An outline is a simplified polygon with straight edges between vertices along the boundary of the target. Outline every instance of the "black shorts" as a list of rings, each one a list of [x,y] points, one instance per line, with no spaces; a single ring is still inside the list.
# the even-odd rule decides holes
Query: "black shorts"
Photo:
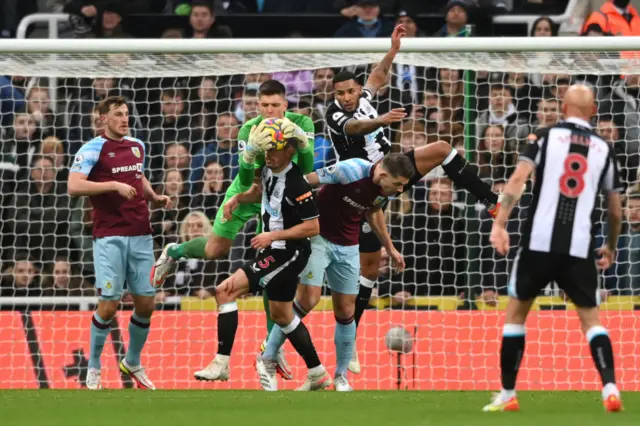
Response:
[[[404,187],[405,192],[412,188],[415,184],[421,180],[424,176],[419,173],[415,159],[415,150],[411,150],[407,152],[406,151],[405,156],[409,158],[414,167],[415,171],[414,175]]]
[[[294,249],[280,249],[268,248],[259,251],[254,261],[245,264],[242,268],[249,280],[250,288],[250,292],[255,293],[265,289],[270,301],[288,302],[294,300],[299,280],[299,276],[307,264],[311,252],[310,248],[302,246]]]
[[[361,228],[359,238],[359,253],[371,253],[375,252],[380,251],[382,246],[377,236],[367,221],[365,216],[361,222]]]
[[[585,308],[598,306],[598,277],[594,258],[583,259],[564,254],[533,251],[523,248],[518,249],[508,287],[509,295],[523,301],[536,298],[549,283],[555,281],[576,306]]]

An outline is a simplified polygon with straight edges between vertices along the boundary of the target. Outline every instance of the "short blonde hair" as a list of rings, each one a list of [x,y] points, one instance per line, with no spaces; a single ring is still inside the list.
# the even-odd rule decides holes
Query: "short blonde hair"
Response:
[[[64,154],[64,148],[61,140],[54,136],[49,136],[42,141],[41,149],[41,153],[46,154],[56,153],[57,154]]]
[[[181,242],[187,242],[187,223],[191,218],[195,217],[201,220],[203,224],[203,230],[205,237],[212,233],[212,225],[210,219],[206,216],[204,212],[200,211],[192,211],[187,214],[180,225],[179,234]]]

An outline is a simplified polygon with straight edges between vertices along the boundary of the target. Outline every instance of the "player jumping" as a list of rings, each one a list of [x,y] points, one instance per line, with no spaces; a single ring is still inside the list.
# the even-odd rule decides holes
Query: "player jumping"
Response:
[[[282,83],[275,80],[268,80],[259,87],[259,109],[261,115],[249,121],[242,126],[238,136],[240,152],[240,172],[226,192],[222,205],[226,205],[234,195],[247,191],[253,183],[256,170],[261,170],[265,163],[263,151],[271,144],[271,134],[263,129],[260,125],[266,118],[283,118],[282,127],[285,137],[297,139],[297,151],[291,160],[299,166],[303,174],[313,171],[314,155],[314,125],[310,118],[303,115],[287,112],[286,90]],[[238,233],[250,219],[260,214],[260,203],[241,204],[233,213],[231,218],[224,218],[223,209],[219,209],[214,222],[213,233],[210,237],[196,238],[181,244],[168,244],[154,266],[151,279],[155,286],[161,286],[173,269],[179,259],[190,258],[213,260],[227,257]],[[278,372],[286,379],[292,379],[291,371],[281,350],[278,356]],[[268,331],[274,326],[269,312],[269,304],[266,293],[264,297]]]
[[[360,158],[375,163],[391,150],[391,144],[384,134],[384,127],[403,120],[406,114],[403,108],[394,109],[380,117],[371,102],[377,92],[387,81],[387,77],[406,31],[403,25],[398,25],[394,30],[391,39],[392,46],[381,62],[374,68],[364,87],[358,85],[356,75],[347,71],[337,73],[333,80],[335,102],[327,108],[326,117],[331,139],[340,161],[352,158]],[[440,141],[405,153],[415,165],[416,173],[406,190],[419,181],[434,168],[441,165],[448,176],[459,186],[466,189],[487,206],[493,215],[497,211],[498,195],[493,193],[490,187],[478,177],[476,167],[467,163],[448,143]],[[362,315],[369,303],[372,291],[378,278],[381,255],[381,244],[365,218],[362,223],[359,243],[361,268],[360,283],[355,314],[356,328],[359,323]],[[350,371],[357,374],[361,369],[356,350],[349,366]],[[302,297],[314,305],[320,296],[316,289],[306,288],[314,293]]]
[[[318,211],[309,185],[305,180],[298,166],[292,163],[292,158],[296,153],[296,139],[290,139],[281,150],[271,149],[266,152],[266,166],[262,172],[262,185],[254,184],[249,191],[233,196],[224,206],[223,217],[231,219],[241,205],[252,205],[262,200],[261,206],[264,231],[252,239],[251,245],[259,251],[256,259],[248,263],[217,287],[215,296],[219,307],[218,326],[218,351],[214,360],[204,369],[195,373],[195,377],[200,380],[227,380],[229,376],[229,360],[238,324],[237,298],[250,292],[264,290],[268,297],[271,316],[304,360],[309,370],[307,380],[303,386],[307,390],[321,389],[330,386],[333,381],[320,362],[307,328],[293,312],[292,304],[298,283],[298,277],[305,266],[311,253],[310,237],[319,234]]]
[[[157,206],[172,207],[168,196],[156,195],[149,182],[143,174],[145,146],[142,141],[127,136],[129,131],[127,102],[123,97],[109,97],[98,104],[97,112],[105,122],[104,133],[83,145],[76,155],[68,180],[68,193],[72,196],[90,196],[93,207],[93,242],[94,263],[99,300],[97,309],[92,318],[89,362],[86,383],[88,389],[95,390],[101,389],[101,356],[105,342],[110,330],[110,324],[116,313],[124,290],[125,280],[134,300],[134,310],[129,323],[130,342],[125,357],[120,364],[120,369],[134,380],[140,388],[155,390],[155,386],[146,375],[140,361],[140,355],[148,336],[156,291],[148,279],[154,261],[148,201]]]
[[[400,192],[414,175],[414,168],[409,159],[401,154],[389,154],[381,162],[374,164],[361,159],[350,159],[307,175],[308,182],[312,185],[325,184],[318,193],[320,217],[320,235],[312,239],[312,257],[301,276],[301,283],[294,306],[297,315],[302,319],[315,305],[300,304],[301,289],[312,288],[320,292],[326,272],[327,283],[331,289],[336,322],[335,339],[337,365],[334,378],[336,391],[352,391],[345,375],[355,346],[356,327],[354,318],[360,266],[359,251],[360,223],[365,216],[399,271],[404,270],[404,259],[393,245],[386,226],[382,206],[388,201],[388,197]],[[268,338],[266,350],[255,364],[264,390],[274,390],[275,384],[275,360],[277,352],[285,341],[285,334],[275,326]]]
[[[596,265],[605,271],[614,261],[622,214],[619,191],[623,190],[619,178],[613,146],[596,135],[588,121],[596,111],[593,92],[586,86],[575,85],[570,87],[564,98],[563,111],[566,121],[532,135],[517,167],[505,188],[501,208],[494,222],[490,240],[498,253],[505,255],[509,248],[509,237],[504,225],[518,197],[517,191],[535,170],[536,175],[531,211],[525,226],[508,287],[510,299],[506,310],[500,357],[502,391],[482,410],[487,411],[519,411],[519,405],[515,390],[516,378],[525,350],[525,320],[536,297],[549,282],[555,281],[574,303],[595,364],[603,383],[602,396],[605,409],[610,412],[620,411],[622,407],[619,390],[616,385],[612,344],[607,331],[599,320],[598,309],[598,274],[596,268],[592,213],[601,187],[607,191],[609,232],[607,242],[597,251],[601,256]]]

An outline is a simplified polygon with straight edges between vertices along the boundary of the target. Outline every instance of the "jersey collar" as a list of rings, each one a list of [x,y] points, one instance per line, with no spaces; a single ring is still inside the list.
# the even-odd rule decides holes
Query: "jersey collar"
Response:
[[[286,174],[293,166],[293,162],[290,162],[288,166],[282,171],[278,173],[272,173],[273,176],[281,177],[286,175]]]
[[[591,129],[592,127],[590,123],[580,118],[576,117],[569,117],[564,121],[566,122],[575,124],[584,127]]]

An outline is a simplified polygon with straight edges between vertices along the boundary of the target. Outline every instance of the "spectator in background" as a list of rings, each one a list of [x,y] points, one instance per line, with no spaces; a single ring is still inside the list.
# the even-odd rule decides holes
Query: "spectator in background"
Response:
[[[72,0],[65,7],[63,11],[71,15],[70,20],[77,36],[104,38],[132,38],[124,30],[122,22],[129,12],[138,12],[137,8],[128,11],[131,5],[129,2],[117,1]]]
[[[620,290],[620,293],[625,294],[640,295],[640,190],[636,185],[627,191],[625,215],[626,221],[624,222],[618,245],[618,258],[611,271],[607,271],[609,281],[605,278],[605,288],[612,290]]]
[[[552,126],[558,123],[562,117],[559,99],[552,97],[548,97],[540,100],[537,107],[536,120],[533,124],[533,128],[538,129]]]
[[[443,115],[443,119],[454,122],[462,122],[464,118],[464,83],[462,79],[462,71],[455,69],[442,68],[438,70],[438,109]]]
[[[12,260],[12,264],[2,271],[2,282],[0,288],[0,295],[4,297],[37,297],[42,295],[40,271],[36,266],[34,261],[27,253],[19,252]]]
[[[621,36],[640,36],[640,18],[636,9],[631,5],[629,5],[629,0],[610,0],[603,4],[599,10],[592,13],[584,23],[581,32],[582,35],[588,35],[592,32],[606,35]]]
[[[358,38],[363,37],[367,38],[376,37],[390,37],[393,31],[393,23],[388,21],[381,16],[381,8],[378,0],[357,0],[354,11],[357,19],[347,22],[340,27],[335,34],[335,37],[348,38]]]
[[[239,130],[239,125],[238,121],[232,113],[227,112],[218,115],[215,127],[215,139],[207,144],[203,149],[194,155],[191,164],[191,173],[189,180],[192,184],[200,182],[203,175],[203,166],[213,160],[219,163],[228,170],[228,179],[233,179],[238,171],[238,152],[237,141]]]
[[[394,151],[398,150],[403,153],[406,153],[411,150],[427,145],[427,135],[424,124],[421,121],[407,120],[402,123],[403,124],[394,141]]]
[[[564,99],[564,95],[572,83],[572,76],[568,74],[544,74],[542,77],[542,89],[547,92],[553,97],[560,100]]]
[[[71,199],[71,218],[69,226],[69,233],[72,244],[72,250],[71,257],[79,262],[81,271],[83,276],[90,281],[94,281],[94,267],[93,262],[92,211],[91,201],[89,197],[76,197]]]
[[[551,98],[551,94],[544,94],[540,87],[530,84],[529,77],[526,73],[521,73],[511,72],[507,74],[506,81],[507,85],[514,89],[514,103],[521,118],[529,122],[535,120],[535,113],[537,109],[537,101],[544,97]],[[485,109],[489,106],[483,103],[481,110]],[[488,90],[485,95],[483,92],[481,96],[488,98]],[[483,86],[489,88],[486,84]]]
[[[286,86],[287,101],[295,103],[298,102],[302,99],[309,98],[313,92],[314,84],[314,73],[310,70],[297,70],[299,71],[281,72],[273,73],[272,78],[279,81]]]
[[[640,152],[640,74],[627,74],[620,80],[613,85],[611,96],[611,113],[617,127],[625,130],[624,140],[626,141],[624,152],[631,154]]]
[[[180,171],[184,181],[188,182],[190,171],[191,158],[188,149],[184,144],[176,143],[171,143],[166,146],[164,157],[164,170],[176,170]],[[188,186],[188,183],[184,184]]]
[[[506,146],[504,134],[505,129],[500,125],[490,125],[485,128],[483,136],[478,146],[478,164],[481,177],[492,179],[492,181],[507,181],[515,169],[517,158],[516,152],[505,152]]]
[[[217,81],[216,77],[204,77],[195,91],[195,101],[190,110],[191,114],[196,116],[195,121],[203,133],[203,138],[205,141],[215,138],[215,128],[214,126],[216,114],[221,108],[219,107]]]
[[[41,138],[54,135],[58,126],[55,125],[55,116],[51,109],[51,105],[48,88],[35,86],[29,89],[27,93],[27,112],[32,115],[40,132]]]
[[[448,296],[456,295],[459,289],[464,288],[466,280],[466,248],[465,221],[453,205],[453,190],[451,181],[447,179],[436,179],[428,183],[426,197],[423,189],[417,186],[413,191],[414,204],[410,214],[403,215],[401,223],[401,235],[394,236],[394,240],[402,240],[402,250],[407,266],[403,276],[403,289],[413,295]]]
[[[169,210],[161,209],[152,210],[150,217],[153,233],[155,247],[165,247],[168,243],[177,242],[178,238],[177,233],[177,224],[182,221],[188,212],[188,194],[185,190],[185,183],[180,171],[173,169],[165,172],[161,190],[155,192],[170,197],[172,201],[173,209]]]
[[[405,37],[409,38],[418,37],[427,37],[426,33],[419,28],[417,24],[417,20],[415,14],[411,13],[411,11],[407,9],[400,9],[396,15],[396,20],[395,25],[404,25],[406,32]]]
[[[55,179],[56,173],[53,159],[46,157],[36,157],[31,170],[31,179],[17,191],[12,202],[5,213],[5,226],[4,231],[15,238],[13,245],[19,250],[29,251],[34,258],[42,263],[52,261],[56,251],[68,248],[68,228],[70,216],[69,202],[64,185],[56,185]]]
[[[193,296],[202,299],[210,298],[215,290],[215,286],[224,279],[217,272],[217,266],[218,262],[209,262],[198,259],[189,259],[185,261],[178,262],[176,271],[164,283],[162,289],[157,292],[156,297],[156,302],[162,302],[169,296],[181,295],[182,296]],[[211,220],[202,211],[191,211],[184,218],[179,229],[180,242],[186,242],[199,237],[203,237],[211,235],[212,229]],[[220,263],[228,263],[224,261]]]
[[[24,109],[25,101],[25,97],[23,92],[19,88],[14,85],[10,76],[0,76],[0,138],[2,135],[3,127],[8,126],[13,122],[14,115],[15,113]]]
[[[150,158],[150,170],[154,177],[155,183],[162,174],[163,159],[162,155],[166,148],[166,144],[176,142],[189,144],[190,152],[194,153],[203,148],[202,133],[201,129],[191,128],[191,118],[185,110],[185,103],[183,91],[171,89],[165,89],[162,93],[161,97],[162,109],[160,118],[156,119],[150,131],[148,143],[149,145],[148,154]]]
[[[476,122],[476,139],[480,141],[485,132],[485,128],[490,125],[498,125],[503,126],[505,130],[504,135],[506,139],[507,145],[506,151],[511,152],[524,148],[524,142],[530,131],[527,120],[520,117],[513,102],[513,88],[501,82],[503,77],[499,77],[493,81],[490,88],[489,99],[489,106],[488,110],[481,113]]]
[[[235,115],[239,123],[244,123],[258,116],[259,115],[258,106],[259,99],[258,98],[258,90],[248,89],[243,92],[241,101],[237,103],[235,111]]]
[[[330,103],[334,101],[333,92],[333,78],[335,74],[334,70],[331,68],[320,68],[313,71],[313,87],[311,105],[312,103],[312,112],[311,117],[314,122],[316,134],[327,134],[326,123],[324,119],[326,109]]]
[[[232,34],[231,30],[228,26],[216,24],[216,16],[213,8],[213,4],[211,1],[199,0],[193,0],[191,7],[191,12],[189,18],[189,23],[192,34],[191,38],[231,38]]]
[[[450,0],[446,6],[444,11],[445,15],[445,25],[433,35],[437,37],[458,37],[465,36],[464,28],[469,22],[469,6],[464,0]]]
[[[202,210],[210,220],[214,219],[217,213],[218,209],[222,204],[226,191],[229,185],[228,173],[224,166],[217,162],[212,158],[206,164],[204,168],[204,174],[202,182],[197,182],[194,186],[193,197],[191,198],[190,207],[193,210]]]
[[[91,284],[84,280],[81,274],[75,270],[67,257],[63,256],[57,256],[54,262],[49,269],[47,274],[44,279],[42,284],[43,292],[43,296],[67,297],[70,296],[93,296],[95,292]]]
[[[536,19],[533,23],[531,27],[530,34],[528,34],[532,37],[552,37],[558,36],[558,25],[553,22],[548,16],[543,16]]]
[[[638,179],[637,172],[640,162],[640,153],[636,151],[631,151],[627,152],[627,144],[624,137],[624,129],[620,129],[610,115],[601,114],[597,116],[597,121],[596,130],[599,136],[613,146],[620,166],[619,172],[621,180],[625,187],[634,185]]]
[[[0,195],[6,202],[6,197],[11,196],[14,192],[18,183],[24,182],[28,179],[29,173],[29,168],[33,160],[34,155],[40,150],[40,142],[36,137],[36,126],[35,119],[30,115],[23,112],[15,114],[13,125],[6,134],[0,146]],[[0,209],[7,204],[3,202],[0,206]]]
[[[41,147],[39,152],[40,156],[46,156],[53,159],[56,172],[55,182],[64,185],[68,179],[68,175],[67,162],[63,142],[54,136],[49,136],[42,141]]]

